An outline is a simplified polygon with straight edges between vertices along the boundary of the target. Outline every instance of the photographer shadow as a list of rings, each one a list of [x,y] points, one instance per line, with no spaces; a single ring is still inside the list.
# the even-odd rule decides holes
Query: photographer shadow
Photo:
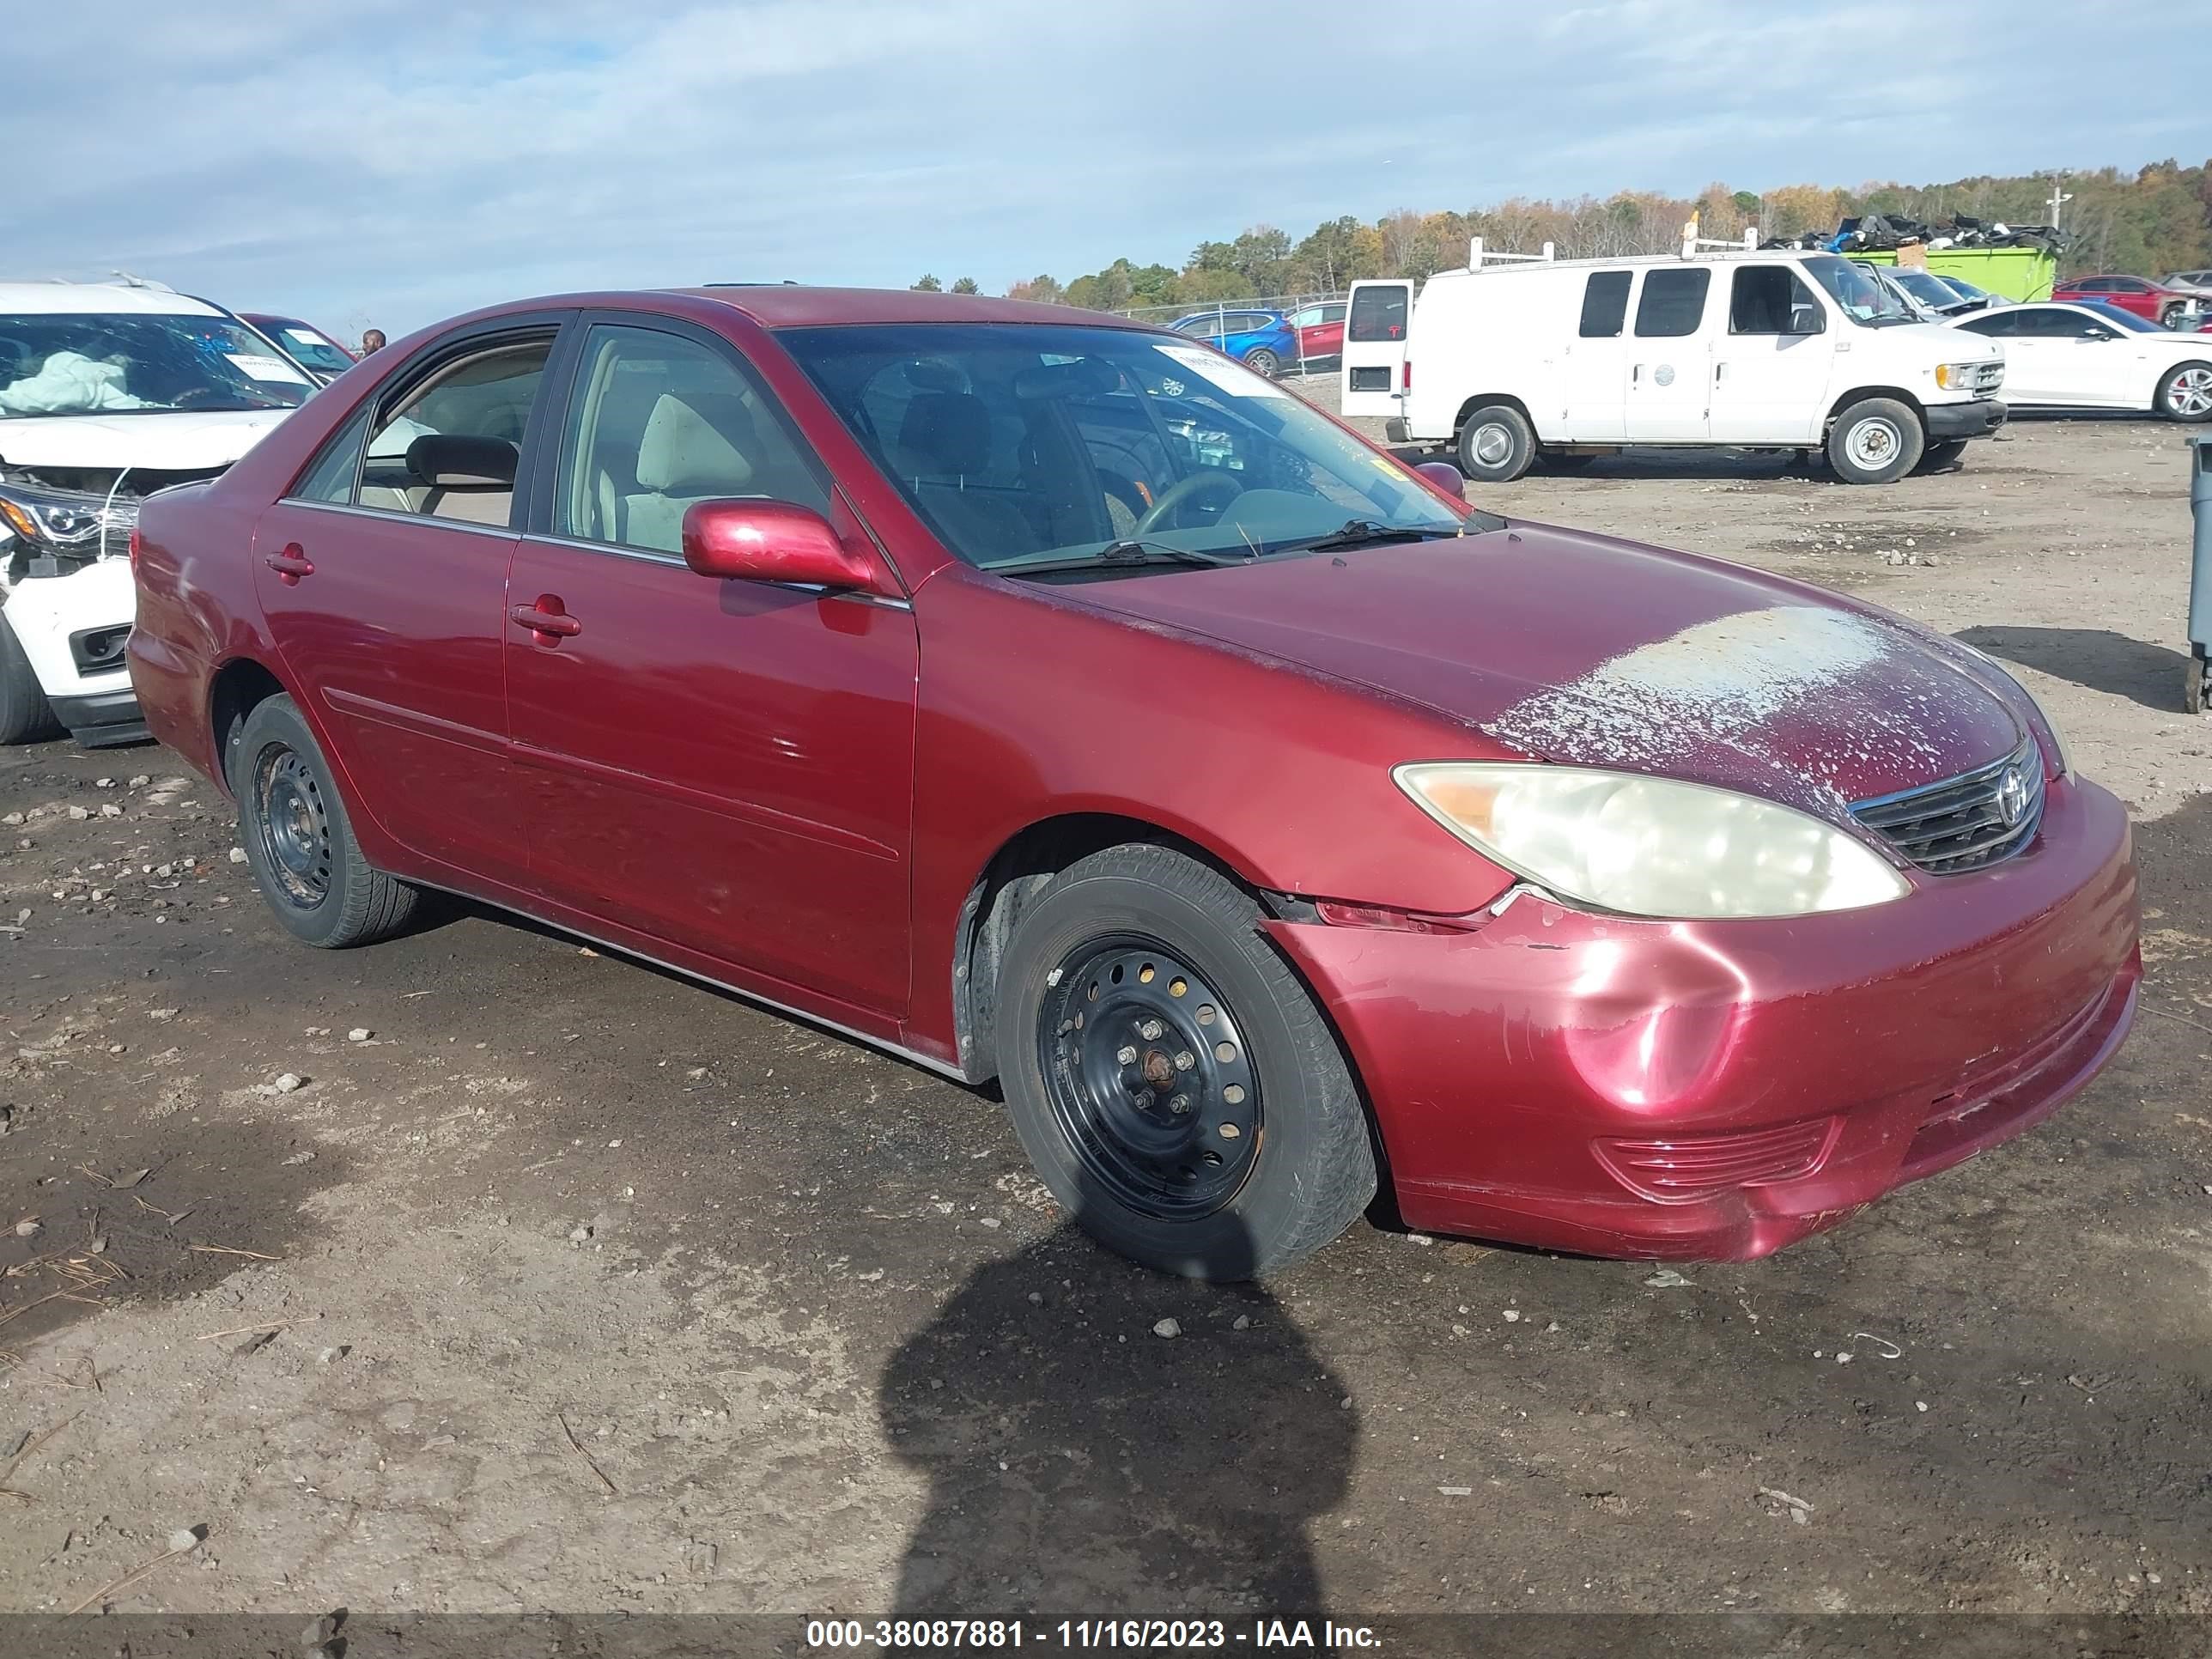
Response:
[[[977,1271],[888,1362],[878,1389],[881,1417],[898,1457],[928,1477],[929,1501],[902,1562],[894,1617],[1320,1617],[1324,1595],[1307,1528],[1346,1494],[1358,1425],[1344,1387],[1276,1298],[1256,1284],[1171,1279],[1125,1262],[1067,1224]],[[1218,1281],[1249,1276],[1247,1239],[1207,1264]]]

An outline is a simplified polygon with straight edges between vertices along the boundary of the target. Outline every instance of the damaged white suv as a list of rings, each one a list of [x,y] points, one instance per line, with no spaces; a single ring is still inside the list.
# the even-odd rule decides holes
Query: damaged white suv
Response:
[[[136,608],[126,552],[140,498],[161,488],[211,477],[224,471],[316,389],[308,376],[246,324],[214,306],[160,288],[139,284],[0,283],[0,744],[31,741],[65,730],[88,747],[141,740],[147,735],[125,669],[125,648]]]

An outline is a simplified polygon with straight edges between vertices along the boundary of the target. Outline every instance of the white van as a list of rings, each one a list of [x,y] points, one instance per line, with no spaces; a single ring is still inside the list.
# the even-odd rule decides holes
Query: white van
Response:
[[[1922,465],[1945,465],[2004,422],[2002,352],[1967,343],[1958,331],[1914,320],[1894,295],[1845,258],[1820,252],[1741,251],[1587,260],[1485,255],[1477,242],[1468,268],[1431,276],[1418,295],[1406,280],[1359,282],[1352,289],[1340,377],[1344,415],[1385,418],[1392,443],[1454,446],[1462,471],[1478,481],[1509,482],[1540,459],[1571,466],[1623,445],[1824,449],[1837,475],[1851,483],[1887,483]]]

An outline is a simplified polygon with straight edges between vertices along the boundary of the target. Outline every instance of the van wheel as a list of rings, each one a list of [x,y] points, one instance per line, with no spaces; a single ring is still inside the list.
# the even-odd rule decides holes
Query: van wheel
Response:
[[[1247,355],[1243,361],[1248,368],[1262,376],[1271,380],[1276,378],[1279,368],[1279,362],[1274,351],[1267,348],[1257,348]]]
[[[0,744],[15,744],[45,740],[62,735],[62,731],[19,640],[0,610]]]
[[[1073,1220],[1109,1248],[1162,1272],[1224,1282],[1249,1279],[1293,1263],[1338,1237],[1370,1203],[1377,1184],[1364,1112],[1333,1033],[1303,984],[1260,931],[1261,909],[1248,894],[1218,872],[1165,847],[1132,843],[1091,854],[1054,877],[1022,912],[1000,968],[998,1014],[1002,1085],[1016,1131],[1044,1182]]]
[[[1869,398],[1850,405],[1834,419],[1826,448],[1831,466],[1842,479],[1851,483],[1885,483],[1905,476],[1920,460],[1925,443],[1923,428],[1911,408],[1892,398]]]
[[[1962,438],[1936,442],[1928,446],[1923,453],[1918,469],[1920,472],[1929,473],[1947,470],[1957,465],[1964,454],[1969,441]]]
[[[2212,417],[2212,362],[2189,361],[2175,366],[2160,382],[2155,398],[2157,411],[2168,419],[2188,423],[2202,422]]]
[[[239,803],[240,841],[255,884],[278,921],[298,939],[318,948],[335,949],[371,943],[396,933],[408,921],[418,898],[417,890],[369,866],[352,836],[348,815],[330,767],[292,698],[280,695],[261,702],[249,712],[229,757],[229,779]]]
[[[1460,429],[1457,443],[1457,462],[1463,474],[1471,479],[1492,483],[1507,483],[1521,478],[1528,470],[1536,454],[1535,437],[1525,415],[1510,404],[1491,404],[1473,410]]]

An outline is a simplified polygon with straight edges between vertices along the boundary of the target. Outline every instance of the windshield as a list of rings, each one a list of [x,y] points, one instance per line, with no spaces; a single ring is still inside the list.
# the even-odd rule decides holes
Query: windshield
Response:
[[[1921,270],[1897,268],[1890,270],[1888,274],[1910,293],[1930,306],[1940,308],[1957,304],[1960,296],[1932,274]]]
[[[1441,499],[1397,464],[1356,439],[1280,387],[1206,347],[1148,332],[1073,325],[941,325],[788,329],[777,336],[878,465],[956,555],[982,568],[1091,558],[1136,539],[1160,552],[1249,557],[1361,526],[1361,537],[1458,533],[1468,509]]]
[[[313,389],[301,368],[272,352],[267,342],[238,322],[216,316],[85,313],[0,314],[0,419],[137,411],[239,411],[294,407]]]
[[[2094,300],[2081,300],[2074,302],[2081,309],[2093,313],[2104,321],[2130,331],[2159,334],[2170,332],[2164,326],[2136,315],[2107,301]]]
[[[1915,320],[1902,300],[1876,279],[1871,272],[1840,257],[1821,256],[1802,261],[1804,272],[1827,292],[1850,319],[1863,325],[1876,326]]]
[[[341,373],[352,366],[353,359],[327,337],[303,323],[294,320],[272,319],[261,326],[291,356],[313,371],[334,374]]]

